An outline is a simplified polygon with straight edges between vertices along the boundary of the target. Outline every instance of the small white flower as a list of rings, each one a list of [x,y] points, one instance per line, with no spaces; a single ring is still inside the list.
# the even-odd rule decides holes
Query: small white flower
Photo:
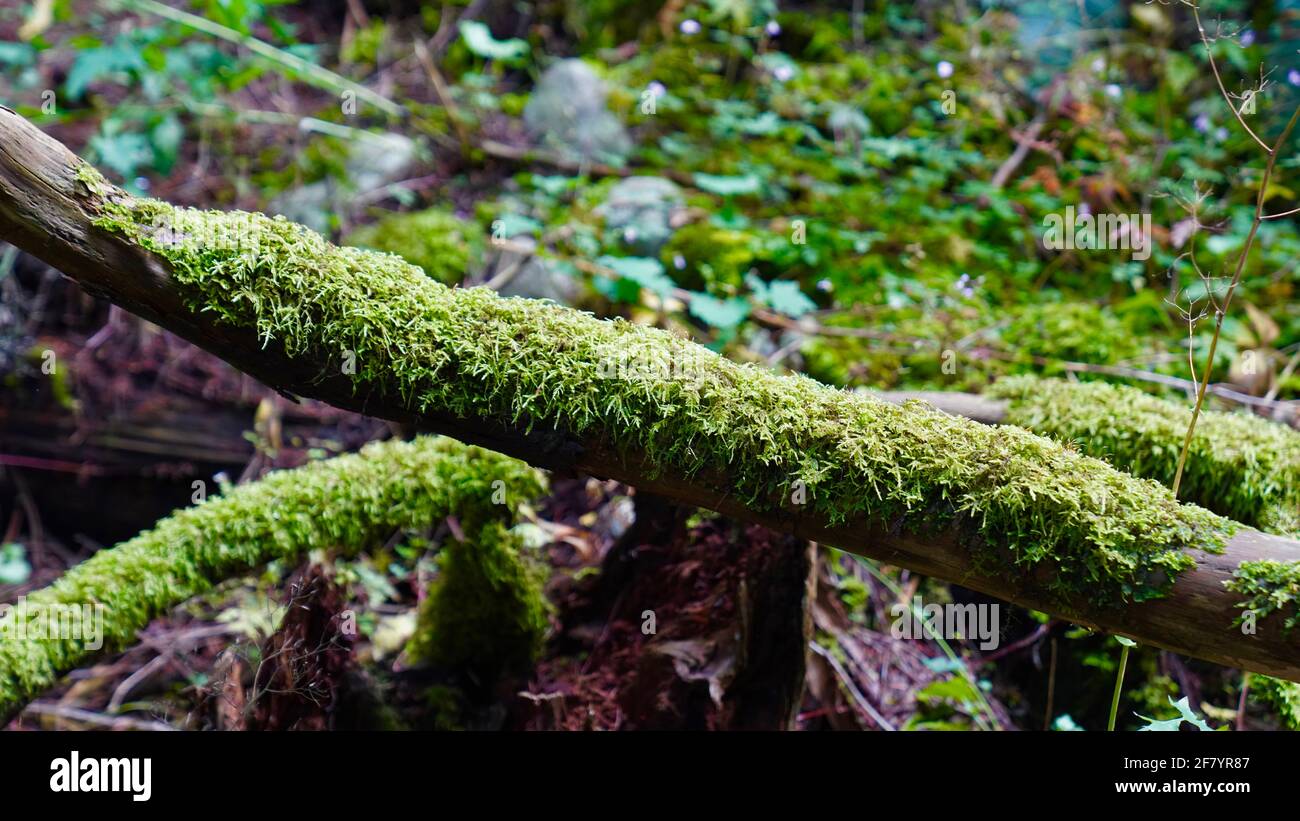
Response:
[[[1193,124],[1196,131],[1203,133],[1208,133],[1210,129],[1210,120],[1206,114],[1200,114],[1194,119]]]
[[[788,81],[794,77],[794,71],[790,66],[782,64],[777,66],[773,71],[773,75],[778,81],[783,83]]]
[[[953,74],[955,69],[952,63],[946,60],[938,63],[937,66],[937,72],[940,78],[945,79],[950,78]]]
[[[686,266],[686,261],[683,255],[679,254],[675,254],[673,260],[674,268],[678,270],[684,270]]]
[[[648,84],[647,89],[653,97],[663,97],[667,92],[666,87],[661,83],[657,81],[653,81]]]
[[[637,239],[638,233],[635,227],[630,226],[625,229],[623,235],[624,241],[629,244],[634,243]]]
[[[679,26],[680,32],[687,35],[693,35],[699,33],[701,29],[701,24],[697,21],[693,19],[686,19],[681,22]]]
[[[1105,88],[1106,95],[1113,99],[1119,99],[1122,95],[1122,90],[1120,86],[1116,84],[1108,84]]]
[[[1091,67],[1094,73],[1101,73],[1105,67],[1105,62],[1103,58],[1099,57],[1092,62]]]
[[[816,286],[819,291],[825,292],[829,292],[833,290],[834,286],[830,279],[824,278],[816,282]]]
[[[1216,130],[1215,135],[1216,139],[1220,141],[1224,141],[1228,139],[1229,135],[1229,131],[1225,127],[1221,127]]]
[[[1287,75],[1287,79],[1290,84],[1294,86],[1300,86],[1300,70],[1296,69],[1291,69]]]
[[[765,27],[766,34],[770,37],[774,37],[779,36],[782,30],[780,25],[777,21],[773,20],[767,23]]]

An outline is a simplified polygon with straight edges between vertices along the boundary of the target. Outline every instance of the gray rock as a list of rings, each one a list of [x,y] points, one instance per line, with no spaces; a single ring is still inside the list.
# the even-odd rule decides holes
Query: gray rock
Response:
[[[608,89],[592,68],[579,59],[567,59],[554,64],[542,74],[524,110],[524,122],[539,145],[552,149],[575,161],[621,164],[631,149],[631,141],[623,125],[607,108]]]
[[[416,146],[414,141],[401,134],[360,132],[350,143],[343,180],[328,178],[282,193],[269,203],[267,210],[322,233],[330,229],[329,214],[345,206],[347,198],[357,193],[370,191],[399,180],[415,160]]]
[[[622,180],[612,187],[605,202],[596,209],[598,214],[604,217],[607,228],[620,233],[631,250],[642,256],[655,256],[667,242],[673,232],[672,219],[675,212],[682,207],[683,200],[680,188],[672,181],[658,177],[636,176]]]
[[[570,275],[549,265],[546,260],[535,256],[529,257],[512,249],[502,249],[492,269],[492,275],[505,271],[518,264],[520,268],[498,291],[502,296],[552,300],[564,304],[571,304],[580,294],[580,286]],[[511,239],[512,244],[537,246],[532,237],[518,236]]]

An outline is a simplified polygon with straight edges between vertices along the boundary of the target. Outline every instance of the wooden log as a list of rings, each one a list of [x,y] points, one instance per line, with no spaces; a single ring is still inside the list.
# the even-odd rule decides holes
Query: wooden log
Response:
[[[1192,536],[1183,551],[1195,564],[1179,573],[1165,598],[1118,606],[1101,601],[1104,590],[1063,592],[1059,580],[1080,569],[1051,554],[1022,573],[988,568],[973,548],[992,540],[1006,559],[1031,536],[1050,544],[1053,517],[1080,510],[1092,519],[1107,502],[1082,498],[1060,500],[1074,477],[1060,473],[1077,466],[1108,486],[1135,488],[1133,479],[1005,427],[997,435],[1016,444],[1013,454],[979,425],[958,420],[937,422],[935,412],[917,408],[899,410],[796,380],[759,375],[668,338],[599,322],[557,306],[533,306],[428,284],[388,263],[375,280],[378,295],[363,287],[321,292],[309,281],[285,282],[303,290],[275,297],[306,312],[330,310],[330,320],[382,310],[394,326],[382,330],[450,364],[414,385],[375,376],[362,382],[330,365],[335,339],[298,338],[291,349],[248,319],[248,302],[227,305],[238,317],[193,308],[195,280],[182,281],[177,263],[139,238],[96,221],[129,196],[104,184],[74,154],[11,111],[0,109],[0,236],[61,270],[91,292],[165,327],[283,392],[311,397],[349,409],[439,432],[547,467],[617,479],[640,489],[915,570],[1090,627],[1214,662],[1300,681],[1300,644],[1282,631],[1281,617],[1263,619],[1252,636],[1235,626],[1240,596],[1224,588],[1241,562],[1265,559],[1300,561],[1300,543],[1238,527],[1223,546]],[[849,453],[871,444],[896,455],[920,428],[949,430],[952,453],[978,442],[974,485],[950,486],[940,463],[949,448],[925,444],[927,492],[940,501],[949,495],[996,494],[1009,463],[1042,455],[1041,472],[1057,495],[1050,509],[1042,496],[1016,498],[1030,507],[1023,522],[1002,518],[1025,538],[1005,540],[955,509],[909,509],[907,516],[837,517],[825,511],[862,509],[867,494],[889,494],[888,476],[920,469],[909,460],[885,465],[882,474],[868,473],[862,460],[830,477],[837,491],[814,506],[790,509],[773,498],[756,498],[783,483],[793,468],[741,452],[731,464],[719,455],[743,426],[747,445],[787,435],[758,416],[758,400],[777,401],[770,412],[804,438],[784,455]],[[572,339],[550,336],[573,328],[603,340],[619,334],[662,345],[662,352],[693,356],[712,386],[736,386],[735,393],[692,393],[697,408],[659,401],[663,386],[595,381],[588,373],[597,366]],[[628,444],[684,421],[697,420],[690,452],[653,450]],[[475,348],[465,334],[491,335],[513,320],[540,323],[497,338],[504,346],[532,345],[527,363]],[[1153,511],[1174,530],[1208,521],[1187,505],[1182,510],[1153,483],[1147,488]],[[538,372],[591,404],[580,412],[550,412]],[[616,390],[635,404],[635,420],[616,416],[599,403]],[[1156,538],[1139,516],[1122,523],[1129,544]],[[369,348],[369,355],[384,362],[400,355],[393,346]],[[445,379],[460,380],[464,392],[447,399]],[[728,427],[710,425],[703,411],[729,417]],[[435,397],[418,405],[404,388]],[[521,407],[538,412],[525,418],[508,410]],[[867,434],[895,437],[889,441],[865,442]],[[313,240],[312,249],[333,255],[331,248]],[[750,415],[733,415],[736,407],[754,408]],[[694,464],[693,451],[712,455]],[[796,409],[816,425],[795,419]]]

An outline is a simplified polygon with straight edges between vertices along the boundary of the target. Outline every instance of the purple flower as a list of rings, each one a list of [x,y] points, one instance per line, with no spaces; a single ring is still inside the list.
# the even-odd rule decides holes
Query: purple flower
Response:
[[[678,270],[684,270],[686,266],[686,261],[683,255],[679,254],[675,254],[673,260],[673,265]]]
[[[1105,94],[1113,99],[1119,99],[1122,95],[1122,90],[1120,86],[1116,84],[1108,84],[1105,88]]]
[[[971,298],[975,295],[974,285],[978,284],[972,281],[968,274],[963,273],[959,279],[955,284],[955,289],[958,293],[967,298]]]
[[[701,30],[701,26],[699,22],[693,19],[686,19],[681,22],[679,26],[680,32],[686,35],[693,35],[699,33]]]
[[[952,63],[946,60],[938,63],[937,66],[937,72],[940,78],[946,79],[951,77],[954,72],[954,67]]]
[[[1216,130],[1215,135],[1216,139],[1220,141],[1224,141],[1228,139],[1229,135],[1229,131],[1225,127],[1221,127]]]
[[[1287,73],[1287,79],[1290,84],[1294,86],[1300,86],[1300,70],[1292,69]]]
[[[1208,133],[1210,129],[1210,120],[1206,114],[1200,114],[1194,119],[1193,124],[1196,131],[1203,133]]]
[[[794,71],[790,66],[783,64],[776,66],[773,70],[773,75],[778,81],[783,83],[788,81],[794,77]]]
[[[647,89],[653,97],[663,97],[667,92],[666,87],[658,81],[653,81],[648,84]]]
[[[766,23],[765,30],[766,34],[770,37],[774,37],[779,36],[782,30],[780,25],[777,21],[773,20]]]
[[[1246,29],[1240,33],[1240,45],[1243,47],[1250,47],[1255,42],[1256,36],[1254,31],[1250,29]]]

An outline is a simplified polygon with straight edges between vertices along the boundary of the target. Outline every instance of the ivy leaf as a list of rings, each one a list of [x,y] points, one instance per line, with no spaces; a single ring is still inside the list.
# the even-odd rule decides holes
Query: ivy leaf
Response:
[[[778,312],[793,318],[797,318],[815,309],[817,305],[804,294],[797,282],[785,280],[776,280],[769,284],[754,274],[747,274],[745,278],[746,283],[758,300]]]
[[[468,20],[459,22],[458,27],[462,38],[471,52],[480,57],[510,63],[519,62],[530,54],[531,50],[527,42],[516,37],[506,40],[498,40],[494,38],[488,26],[478,21]]]
[[[1187,696],[1176,702],[1169,696],[1169,701],[1180,713],[1179,717],[1167,720],[1156,720],[1134,713],[1141,719],[1148,722],[1147,726],[1141,727],[1138,731],[1178,731],[1183,722],[1187,722],[1197,729],[1203,731],[1213,731],[1213,729],[1191,709]]]
[[[674,283],[665,273],[664,266],[657,259],[640,257],[615,257],[606,255],[599,258],[597,263],[614,271],[623,279],[635,284],[639,288],[631,294],[631,299],[622,298],[622,302],[635,299],[640,287],[647,288],[663,297],[673,289]],[[620,289],[620,296],[626,296],[627,292]]]
[[[99,159],[100,163],[114,171],[124,179],[129,180],[135,176],[139,167],[151,163],[154,158],[153,148],[148,138],[142,134],[131,132],[124,133],[100,134],[91,138],[89,145]]]
[[[739,297],[734,297],[725,301],[704,293],[693,293],[688,306],[689,313],[714,328],[725,330],[733,329],[746,319],[750,311],[749,301]]]
[[[138,73],[146,70],[146,66],[139,50],[131,43],[119,37],[113,44],[81,51],[69,71],[65,84],[65,91],[70,98],[76,100],[82,97],[90,83],[107,76],[124,73]]]
[[[500,239],[509,239],[521,235],[537,236],[541,234],[544,226],[536,220],[529,217],[512,213],[507,213],[500,216],[491,226],[493,237]]]
[[[751,174],[740,176],[727,176],[715,175],[697,172],[694,176],[695,184],[702,190],[720,196],[726,197],[758,193],[761,187],[761,182],[758,177]]]
[[[815,309],[817,305],[803,293],[798,283],[791,281],[779,281],[770,283],[767,303],[776,311],[787,315],[793,318],[797,318]]]

